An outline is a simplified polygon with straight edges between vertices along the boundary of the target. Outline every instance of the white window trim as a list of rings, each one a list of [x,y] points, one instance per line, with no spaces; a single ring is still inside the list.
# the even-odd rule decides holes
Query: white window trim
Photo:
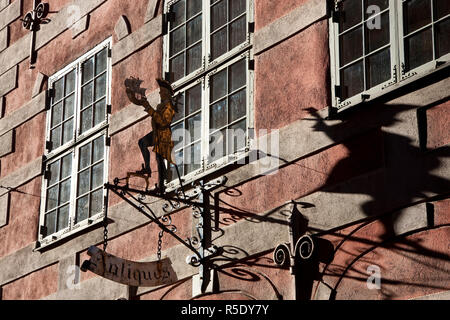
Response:
[[[403,1],[389,0],[390,20],[391,61],[391,78],[387,81],[347,99],[342,101],[336,96],[335,87],[340,85],[339,58],[339,22],[333,22],[332,15],[329,20],[330,55],[330,59],[332,107],[337,112],[343,111],[365,102],[371,101],[408,84],[450,66],[450,53],[438,59],[433,60],[412,70],[405,72],[405,62],[404,47],[403,14],[402,5]]]
[[[86,219],[75,224],[76,205],[78,176],[78,156],[80,148],[100,137],[104,136],[105,140],[104,151],[103,182],[107,182],[109,169],[109,145],[105,142],[108,137],[108,127],[110,120],[110,115],[106,109],[104,121],[82,134],[78,134],[80,131],[80,121],[81,77],[81,64],[89,58],[101,51],[106,47],[110,49],[112,45],[112,38],[110,37],[50,77],[49,78],[49,87],[52,87],[53,83],[74,69],[78,70],[76,77],[75,101],[74,116],[74,138],[69,142],[64,145],[45,153],[45,165],[47,169],[50,164],[61,159],[69,154],[72,154],[71,189],[69,207],[69,222],[67,227],[55,233],[44,236],[38,231],[38,246],[36,250],[42,249],[64,239],[102,222],[107,209],[102,202],[102,212],[98,213],[93,216]],[[45,176],[42,179],[41,201],[39,223],[39,229],[45,225],[45,215],[46,197],[48,182]],[[106,106],[110,105],[111,101],[112,69],[112,62],[109,53],[107,56],[107,69]],[[47,111],[46,132],[46,140],[50,140],[51,112],[51,108]],[[106,197],[106,190],[103,188],[103,197]]]
[[[249,68],[249,63],[253,58],[253,34],[249,29],[250,23],[254,23],[254,5],[253,0],[246,1],[246,11],[247,19],[246,28],[247,34],[246,41],[214,60],[210,61],[210,36],[209,32],[210,28],[210,1],[203,1],[202,12],[202,47],[203,59],[201,68],[182,78],[172,83],[173,90],[182,92],[194,86],[200,82],[202,86],[202,109],[201,148],[202,152],[201,159],[201,167],[186,175],[182,176],[183,184],[187,184],[211,174],[219,169],[237,162],[246,158],[249,154],[253,139],[254,119],[254,104],[253,100],[254,92],[254,71]],[[227,155],[208,164],[209,144],[209,81],[210,76],[220,71],[241,59],[246,59],[247,66],[246,71],[246,119],[247,123],[246,130],[246,142],[245,147],[233,154]],[[169,71],[169,38],[170,32],[168,27],[167,33],[163,38],[163,75]],[[177,176],[172,176],[172,181],[166,184],[167,191],[169,192],[179,187],[180,184]],[[179,0],[165,1],[164,13],[168,13],[171,6]]]

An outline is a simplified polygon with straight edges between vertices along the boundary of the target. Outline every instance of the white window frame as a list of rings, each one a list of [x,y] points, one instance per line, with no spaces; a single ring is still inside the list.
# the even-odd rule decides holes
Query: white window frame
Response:
[[[389,23],[390,27],[391,65],[391,78],[385,82],[346,99],[342,101],[336,94],[335,87],[341,85],[339,67],[340,58],[339,53],[339,22],[334,22],[333,15],[329,18],[330,59],[332,107],[338,112],[342,111],[365,102],[373,100],[400,87],[408,84],[441,69],[450,65],[450,53],[438,59],[434,59],[427,63],[407,72],[405,71],[406,59],[404,52],[404,47],[403,10],[402,5],[405,0],[389,0],[390,19]],[[343,0],[334,0],[336,6]],[[449,17],[446,16],[438,21],[440,21]],[[436,50],[433,45],[433,52]],[[363,32],[363,41],[365,36]],[[433,44],[435,43],[433,37]]]
[[[104,163],[103,170],[103,182],[107,182],[109,169],[109,144],[107,143],[108,135],[108,127],[110,115],[107,109],[111,103],[112,65],[110,54],[107,54],[107,67],[106,101],[105,120],[81,134],[80,124],[81,112],[81,64],[107,47],[110,51],[112,44],[112,38],[110,37],[50,77],[49,78],[49,88],[52,88],[54,83],[70,72],[76,70],[75,106],[74,111],[73,139],[69,142],[51,151],[45,150],[45,166],[47,171],[51,164],[70,154],[72,154],[71,186],[70,192],[69,213],[69,222],[67,227],[57,232],[43,236],[40,231],[37,238],[41,248],[81,231],[95,224],[101,223],[105,214],[105,204],[102,202],[102,211],[82,221],[75,223],[77,190],[78,176],[78,168],[79,152],[80,148],[92,142],[103,135],[105,140],[103,159]],[[45,226],[46,202],[46,197],[48,182],[45,175],[42,179],[42,187],[41,194],[43,201],[41,202],[39,224],[39,229]],[[51,108],[47,111],[46,132],[46,141],[50,141],[51,112]],[[106,190],[103,188],[103,199],[106,195]]]
[[[254,127],[254,107],[253,103],[254,89],[254,70],[249,69],[250,61],[253,61],[253,34],[249,29],[250,24],[254,23],[254,5],[253,0],[246,0],[246,13],[247,17],[246,30],[247,34],[245,42],[241,44],[213,60],[210,57],[210,0],[205,0],[202,6],[202,51],[203,55],[201,68],[172,83],[175,93],[182,92],[200,83],[202,87],[202,99],[201,115],[202,119],[201,134],[201,165],[199,169],[182,176],[184,183],[188,183],[201,178],[225,166],[246,158],[248,155],[253,138],[252,131]],[[247,67],[246,72],[246,142],[245,147],[235,153],[227,155],[210,163],[208,162],[209,146],[209,111],[210,77],[214,74],[240,60],[245,58]],[[163,75],[169,72],[169,37],[170,33],[168,24],[166,34],[163,39]],[[178,176],[172,176],[172,180],[166,184],[167,192],[179,187]],[[164,12],[167,15],[171,6],[180,0],[165,1]],[[235,19],[242,17],[241,15]]]

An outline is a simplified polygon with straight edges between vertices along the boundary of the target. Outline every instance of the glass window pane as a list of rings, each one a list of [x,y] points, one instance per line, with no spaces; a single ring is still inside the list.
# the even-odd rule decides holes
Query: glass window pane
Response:
[[[170,63],[171,83],[180,79],[185,75],[184,62],[184,53],[181,54],[171,59],[170,58]]]
[[[186,124],[186,129],[189,134],[190,140],[185,142],[189,143],[197,140],[201,138],[201,113],[199,113],[194,116],[187,119]]]
[[[341,79],[343,91],[343,99],[350,97],[362,92],[364,88],[363,63],[360,61],[356,63],[347,67],[341,71]]]
[[[83,87],[82,90],[82,108],[83,108],[89,105],[93,102],[93,82],[90,82],[90,83]]]
[[[232,122],[246,115],[246,90],[244,89],[242,90],[237,92],[229,97],[229,122]]]
[[[404,22],[405,34],[408,34],[430,23],[431,23],[431,0],[411,0],[409,1],[403,2],[404,10]]]
[[[187,47],[193,44],[202,38],[202,17],[200,14],[199,16],[193,19],[187,23],[186,45]]]
[[[79,171],[85,168],[91,164],[91,145],[90,143],[80,148],[79,157]]]
[[[60,180],[60,160],[57,161],[52,163],[49,168],[50,174],[49,185],[52,185]]]
[[[63,113],[62,109],[63,107],[62,102],[60,102],[52,107],[52,116],[51,127],[53,127],[61,123],[62,119],[62,113]]]
[[[227,45],[228,41],[227,34],[227,28],[224,28],[220,30],[211,35],[211,49],[212,59],[215,59],[223,54],[227,51]]]
[[[432,60],[433,59],[432,38],[432,34],[431,27],[411,36],[405,39],[405,54],[406,60],[407,70],[411,70],[415,68]]]
[[[363,53],[362,27],[359,27],[341,36],[340,37],[340,65],[343,66],[361,57]]]
[[[246,62],[248,62],[244,59],[234,64],[229,67],[229,91],[230,93],[246,85]]]
[[[225,69],[211,76],[211,98],[210,102],[211,102],[215,101],[221,98],[227,94],[227,69]]]
[[[232,20],[242,14],[246,11],[246,1],[244,0],[230,0],[229,3],[229,8],[230,20]]]
[[[106,73],[105,73],[99,77],[95,80],[95,101],[106,95]]]
[[[184,140],[185,131],[184,130],[184,121],[172,127],[172,140],[174,143],[174,149],[176,150],[183,147],[185,145]]]
[[[94,109],[94,126],[95,126],[105,121],[106,115],[106,101],[107,100],[103,99],[102,100],[96,103]]]
[[[369,53],[383,46],[388,44],[390,41],[389,18],[389,12],[386,12],[381,15],[381,29],[368,29],[366,24],[366,53]]]
[[[51,131],[51,135],[52,149],[55,149],[61,146],[61,131],[62,127],[60,126]]]
[[[209,147],[209,162],[212,162],[221,158],[226,155],[226,131],[224,128],[224,130],[216,132],[210,136]]]
[[[369,12],[369,14],[367,14],[368,10],[367,9],[371,6],[377,6],[380,10],[381,11],[389,7],[389,0],[365,0],[365,7],[366,17],[368,17],[374,14],[373,12]]]
[[[200,109],[201,107],[201,93],[202,95],[201,88],[201,84],[199,84],[191,88],[186,91],[186,105],[187,115],[188,115]]]
[[[73,138],[73,133],[74,135],[73,128],[73,119],[71,119],[63,124],[63,141],[62,143],[64,144],[71,141]]]
[[[436,25],[436,54],[437,58],[439,58],[446,54],[450,53],[450,18],[447,18],[447,19],[441,22]]]
[[[170,57],[186,48],[186,41],[185,36],[186,38],[186,33],[185,26],[183,26],[170,33]]]
[[[89,206],[88,199],[88,195],[77,200],[76,220],[76,224],[77,223],[84,220],[88,218]]]
[[[200,68],[202,64],[202,48],[201,43],[200,43],[186,51],[187,74],[189,74],[194,71]]]
[[[435,20],[437,20],[449,14],[450,14],[450,1],[448,0],[434,0],[434,6],[435,16]]]
[[[170,24],[171,28],[172,29],[185,22],[185,0],[181,0],[177,2],[171,7],[171,11],[174,13],[175,17],[175,20]]]
[[[48,189],[47,191],[46,200],[47,200],[46,205],[46,211],[49,211],[57,207],[58,203],[58,197],[59,185],[55,185],[55,186]]]
[[[45,216],[45,227],[47,228],[47,232],[46,234],[47,236],[52,234],[56,232],[56,210],[55,210]]]
[[[211,32],[213,32],[227,23],[227,0],[223,0],[219,2],[218,2],[212,6],[211,11]]]
[[[213,130],[219,129],[227,124],[227,104],[226,99],[225,99],[218,102],[211,106],[210,111],[210,129]]]
[[[96,55],[96,66],[95,71],[96,69],[95,75],[99,75],[101,73],[106,70],[107,66],[107,48],[104,49]]]
[[[391,77],[391,70],[390,49],[385,49],[372,55],[368,57],[366,61],[367,65],[367,79],[368,89],[389,80]]]
[[[201,166],[201,147],[200,143],[197,143],[193,145],[186,148],[185,155],[185,174],[187,174],[200,168]]]
[[[187,0],[187,17],[188,19],[192,17],[198,13],[202,10],[202,0]]]
[[[82,84],[84,84],[93,78],[94,72],[94,57],[91,58],[82,64]]]
[[[81,132],[83,133],[92,128],[92,115],[93,109],[94,108],[90,107],[88,108],[82,112],[81,113]]]
[[[94,163],[104,158],[104,138],[103,136],[101,137],[96,139],[93,143],[93,163]]]
[[[80,195],[84,194],[90,190],[90,169],[87,169],[79,174],[78,177],[78,194],[76,195]]]
[[[64,93],[64,78],[62,78],[60,79],[54,83],[54,91],[55,89],[54,96],[54,100],[52,101],[58,101],[63,97]]]
[[[339,27],[340,25],[340,32],[344,31],[348,29],[353,26],[354,26],[362,21],[362,0],[345,0],[342,4],[341,11]]]
[[[184,93],[182,93],[178,95],[177,106],[178,111],[179,112],[175,113],[172,123],[174,123],[183,118],[184,116]]]
[[[61,179],[63,179],[71,175],[72,165],[72,153],[71,153],[66,156],[62,158],[62,166]]]
[[[240,44],[245,42],[246,38],[246,16],[243,16],[230,24],[230,44],[229,48],[230,50],[234,48]]]
[[[96,214],[101,213],[103,208],[103,189],[99,189],[91,194],[90,216],[92,216]]]
[[[183,155],[183,150],[179,150],[181,151],[175,153],[175,158],[174,160],[177,165],[180,172],[180,176],[182,176],[184,175],[184,171],[183,160],[184,162]],[[172,177],[178,177],[177,175],[176,168],[173,166],[171,166],[172,173]]]
[[[98,164],[93,166],[92,169],[92,181],[91,190],[103,185],[103,162],[101,162]]]
[[[63,204],[69,201],[70,201],[70,195],[71,179],[68,179],[61,183],[60,188],[59,205]]]
[[[69,217],[69,207],[68,205],[64,207],[63,207],[58,210],[59,211],[58,216],[58,230],[56,231],[60,231],[68,227]]]
[[[246,144],[246,120],[243,120],[230,127],[229,134],[229,145],[228,147],[229,153],[233,153],[244,148]]]
[[[64,114],[64,120],[66,120],[71,117],[73,116],[74,112],[75,99],[75,95],[73,93],[72,95],[65,99]]]
[[[75,89],[76,74],[76,70],[73,70],[73,71],[66,75],[65,90],[65,95],[67,95],[73,92]]]

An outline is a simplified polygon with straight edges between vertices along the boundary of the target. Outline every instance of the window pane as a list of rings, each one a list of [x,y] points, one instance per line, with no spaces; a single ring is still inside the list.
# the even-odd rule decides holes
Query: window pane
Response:
[[[230,20],[232,20],[246,11],[246,1],[244,0],[230,0],[229,3],[230,9],[229,7]]]
[[[366,11],[365,9],[366,15],[366,17],[373,15],[373,12],[369,12],[369,15],[367,15],[368,7],[373,6],[377,6],[381,11],[389,7],[389,0],[365,0],[365,5]]]
[[[184,127],[184,121],[172,127],[172,140],[174,143],[174,149],[176,150],[183,147],[185,145],[184,140],[184,134],[185,136]]]
[[[174,123],[184,117],[184,93],[182,93],[178,96],[177,105],[178,111],[179,112],[175,113],[172,123]]]
[[[450,14],[450,1],[448,0],[434,0],[435,20],[437,20],[449,14]]]
[[[217,100],[221,98],[227,94],[227,82],[226,84],[227,76],[227,69],[225,69],[211,76],[211,96],[210,101],[212,102]]]
[[[230,93],[246,85],[246,62],[248,62],[244,59],[236,63],[229,67],[229,91]]]
[[[405,53],[407,65],[407,70],[411,70],[419,66],[432,60],[433,59],[432,38],[432,34],[431,27],[405,39]]]
[[[184,175],[183,162],[183,150],[179,151],[180,152],[175,153],[175,158],[174,160],[178,167],[180,175],[182,176]],[[172,173],[172,177],[178,177],[176,169],[174,166],[171,166]]]
[[[87,169],[79,174],[78,177],[78,195],[80,195],[84,194],[90,190],[90,169]]]
[[[409,1],[403,2],[404,8],[404,22],[405,34],[408,34],[430,23],[431,23],[431,0],[411,0]]]
[[[96,55],[96,70],[95,74],[98,75],[107,69],[107,48],[106,48],[104,49]]]
[[[83,133],[88,130],[92,128],[92,114],[93,108],[91,107],[89,107],[81,113],[81,132]]]
[[[362,26],[355,29],[341,36],[340,43],[340,53],[341,67],[361,57],[363,53]]]
[[[103,162],[101,162],[98,164],[93,166],[92,169],[92,182],[91,189],[94,189],[102,185],[103,183]]]
[[[59,185],[55,185],[57,186],[52,187],[47,190],[47,194],[46,211],[49,211],[57,207],[58,203],[58,197]]]
[[[64,93],[64,81],[63,83],[64,78],[62,78],[60,79],[54,83],[54,91],[55,89],[54,96],[54,100],[52,101],[58,101],[63,97]]]
[[[188,20],[190,18],[201,11],[202,9],[202,0],[187,0],[187,16]]]
[[[188,74],[200,68],[202,63],[202,49],[201,42],[193,47],[187,50],[186,55],[187,53],[187,74]]]
[[[73,93],[72,95],[65,99],[64,116],[64,120],[67,120],[68,118],[72,117],[74,113],[75,96]]]
[[[369,53],[383,46],[388,44],[390,41],[389,18],[389,12],[386,12],[381,15],[381,29],[373,29],[371,30],[366,27],[366,53]]]
[[[71,179],[69,179],[61,183],[60,190],[60,194],[59,203],[60,205],[70,201],[70,195]]]
[[[185,75],[184,62],[184,53],[181,54],[171,59],[170,62],[171,82],[177,81]]]
[[[105,121],[106,115],[106,106],[105,99],[100,100],[102,101],[96,103],[94,109],[94,126],[99,124]]]
[[[171,29],[173,29],[179,25],[185,22],[185,0],[180,0],[171,7],[171,11],[174,13],[175,17],[175,21],[171,22]]]
[[[201,152],[200,143],[197,143],[192,146],[186,148],[185,155],[185,174],[187,174],[200,168],[201,164]]]
[[[69,217],[69,207],[68,205],[64,207],[63,207],[58,210],[59,211],[58,218],[58,230],[56,231],[60,231],[68,227]]]
[[[187,115],[188,115],[200,109],[201,107],[201,84],[199,84],[186,91],[186,105]]]
[[[357,24],[362,21],[362,0],[345,0],[342,4],[339,27],[340,25],[340,32],[344,31]]]
[[[362,61],[360,61],[346,68],[341,71],[341,79],[343,90],[343,99],[350,97],[362,92],[364,89],[363,65]]]
[[[103,208],[103,189],[99,189],[91,194],[90,216],[92,216],[96,214],[101,213]]]
[[[195,18],[187,23],[186,45],[187,47],[193,44],[202,38],[202,17],[200,14],[199,16]]]
[[[104,158],[104,138],[103,136],[101,137],[96,139],[93,143],[93,163],[94,163]]]
[[[62,119],[62,109],[63,107],[62,102],[60,102],[52,107],[52,116],[51,127],[53,127],[61,123]]]
[[[226,99],[224,99],[215,104],[211,106],[210,113],[210,129],[213,130],[219,129],[227,124],[227,109],[226,111],[227,106]]]
[[[106,74],[105,72],[102,76],[98,77],[95,81],[95,101],[106,95]]]
[[[246,38],[246,16],[242,16],[242,17],[235,21],[230,24],[230,50],[234,48],[240,44],[245,42]]]
[[[63,144],[64,144],[71,141],[73,138],[73,119],[71,119],[63,124]]]
[[[242,90],[237,92],[229,97],[229,122],[232,122],[246,115],[246,90],[244,89]]]
[[[212,6],[211,11],[211,32],[215,31],[216,30],[227,23],[227,0],[223,0]]]
[[[186,48],[186,41],[185,36],[186,38],[186,33],[185,26],[183,26],[170,33],[170,56],[172,56]]]
[[[90,83],[83,87],[82,90],[82,108],[83,108],[91,104],[93,100],[93,82],[90,82]]]
[[[446,54],[450,53],[450,20],[448,17],[447,19],[441,22],[436,25],[436,52],[437,58],[439,58]]]
[[[226,131],[224,128],[224,130],[216,132],[210,136],[209,147],[209,162],[212,162],[221,158],[225,155],[226,155]]]
[[[76,72],[76,70],[74,70],[67,75],[66,74],[65,91],[65,95],[67,95],[75,90]]]
[[[211,49],[212,59],[215,59],[226,52],[227,50],[227,28],[223,28],[215,33],[211,36]]]
[[[46,235],[50,235],[56,232],[56,210],[55,210],[45,216],[45,225],[47,229],[47,231]]]
[[[61,146],[61,126],[59,126],[51,131],[51,135],[52,149],[55,149]]]
[[[91,58],[82,64],[82,84],[84,84],[93,78],[94,70],[94,57]]]
[[[371,88],[388,80],[391,78],[391,68],[390,53],[390,49],[385,49],[381,51],[368,57],[366,61],[367,65],[367,78],[368,87]]]
[[[81,170],[85,168],[91,164],[91,145],[90,143],[80,148],[79,157],[79,170]]]
[[[71,175],[72,165],[72,154],[69,154],[63,158],[62,159],[62,166],[61,179],[63,179]]]
[[[88,204],[88,195],[77,200],[77,206],[76,219],[76,223],[77,223],[84,220],[88,218],[89,207]]]
[[[199,113],[194,116],[187,119],[186,124],[186,129],[189,133],[190,141],[186,141],[186,143],[189,143],[197,140],[201,138],[201,113]]]
[[[58,160],[50,165],[49,169],[50,173],[49,185],[52,185],[60,180],[60,160]]]
[[[243,120],[230,127],[229,134],[230,139],[229,140],[229,153],[233,153],[244,148],[246,144],[246,120]]]

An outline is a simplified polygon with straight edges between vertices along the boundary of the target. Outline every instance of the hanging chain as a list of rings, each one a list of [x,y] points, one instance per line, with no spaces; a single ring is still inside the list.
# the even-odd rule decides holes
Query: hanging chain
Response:
[[[164,234],[164,232],[162,229],[159,233],[158,238],[157,256],[158,261],[162,260],[161,259],[162,243],[162,238]]]
[[[106,250],[108,243],[108,230],[107,228],[108,224],[106,212],[104,218],[103,222],[104,226],[103,244],[103,251],[107,252],[106,251]]]

